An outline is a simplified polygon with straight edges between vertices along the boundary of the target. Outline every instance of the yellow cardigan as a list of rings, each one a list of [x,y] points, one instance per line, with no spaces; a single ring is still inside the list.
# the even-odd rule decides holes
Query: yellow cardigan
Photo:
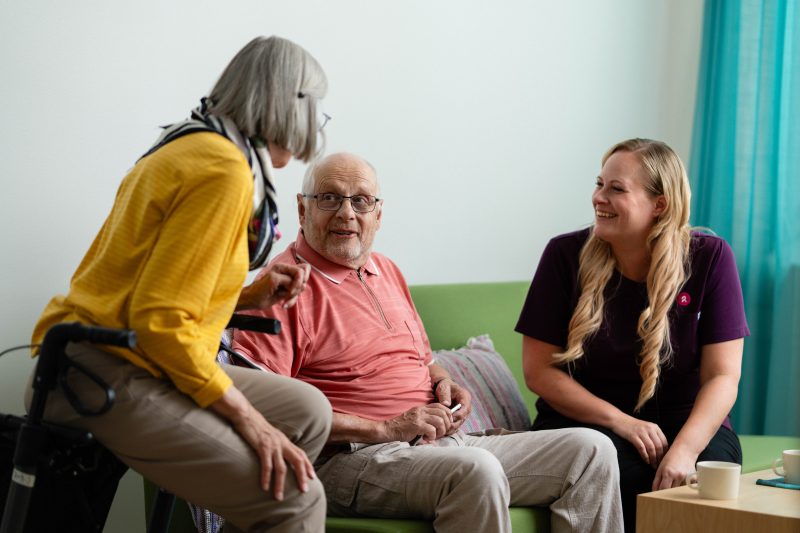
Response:
[[[83,323],[136,330],[139,345],[132,351],[109,347],[101,347],[160,377],[166,374],[177,388],[203,408],[220,398],[231,384],[231,380],[215,362],[220,335],[234,309],[248,269],[247,226],[252,209],[253,177],[244,155],[232,142],[215,133],[203,132],[181,137],[139,161],[121,183],[111,212],[74,275],[67,296],[54,297],[46,307],[33,333],[33,343],[40,343],[48,328],[56,323],[76,320]]]

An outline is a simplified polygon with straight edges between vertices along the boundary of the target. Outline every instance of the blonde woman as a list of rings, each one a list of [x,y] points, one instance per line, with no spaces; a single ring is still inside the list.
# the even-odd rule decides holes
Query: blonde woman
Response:
[[[638,493],[678,486],[699,460],[715,459],[741,463],[741,448],[727,416],[736,399],[744,338],[749,332],[744,313],[741,288],[732,251],[723,239],[689,229],[690,192],[686,172],[678,156],[663,142],[635,138],[616,144],[605,154],[592,198],[595,215],[593,227],[553,238],[543,253],[516,329],[523,334],[524,373],[528,387],[540,397],[533,430],[580,426],[595,428],[609,436],[617,447],[626,531],[635,530],[635,498]]]

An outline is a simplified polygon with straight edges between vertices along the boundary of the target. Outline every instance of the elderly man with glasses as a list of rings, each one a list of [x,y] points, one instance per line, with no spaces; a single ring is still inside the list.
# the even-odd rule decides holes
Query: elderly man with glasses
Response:
[[[293,308],[274,308],[269,312],[283,322],[283,333],[273,336],[236,332],[233,346],[252,363],[270,371],[300,379],[322,390],[334,409],[333,424],[328,444],[315,465],[325,488],[329,515],[429,519],[437,531],[510,532],[508,506],[550,506],[553,531],[620,531],[622,527],[616,453],[609,439],[596,431],[585,429],[511,433],[489,436],[466,435],[458,430],[470,411],[470,394],[433,361],[430,346],[401,272],[391,260],[371,250],[381,219],[383,205],[374,168],[361,158],[351,154],[333,154],[309,168],[298,201],[301,230],[296,241],[274,260],[282,264],[307,265],[308,282]]]

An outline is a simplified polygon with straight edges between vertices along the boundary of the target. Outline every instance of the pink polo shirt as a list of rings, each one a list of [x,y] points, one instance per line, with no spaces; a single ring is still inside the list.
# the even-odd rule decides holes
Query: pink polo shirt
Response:
[[[410,409],[433,401],[428,365],[432,360],[430,345],[401,273],[395,264],[383,255],[372,253],[365,266],[358,271],[330,262],[311,249],[300,232],[295,243],[274,259],[273,263],[310,263],[312,269],[308,284],[295,305],[289,310],[276,306],[266,312],[251,313],[278,318],[282,324],[282,334],[274,335],[235,331],[234,348],[257,365],[276,373],[297,378],[318,388],[330,401],[334,411],[374,420],[389,420]]]

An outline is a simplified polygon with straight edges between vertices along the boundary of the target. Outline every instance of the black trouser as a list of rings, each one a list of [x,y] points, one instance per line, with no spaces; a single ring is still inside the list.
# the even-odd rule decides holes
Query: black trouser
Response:
[[[572,427],[586,427],[602,432],[610,438],[617,450],[620,473],[620,488],[625,529],[629,533],[635,532],[636,516],[636,496],[641,493],[651,492],[656,470],[643,460],[633,445],[607,428],[578,422],[568,418],[548,416],[547,418],[537,417],[531,430],[542,430]],[[697,461],[713,460],[742,463],[742,452],[738,437],[734,432],[724,427],[720,427],[707,446],[699,455]],[[669,443],[673,442],[682,426],[672,427],[659,424]]]

